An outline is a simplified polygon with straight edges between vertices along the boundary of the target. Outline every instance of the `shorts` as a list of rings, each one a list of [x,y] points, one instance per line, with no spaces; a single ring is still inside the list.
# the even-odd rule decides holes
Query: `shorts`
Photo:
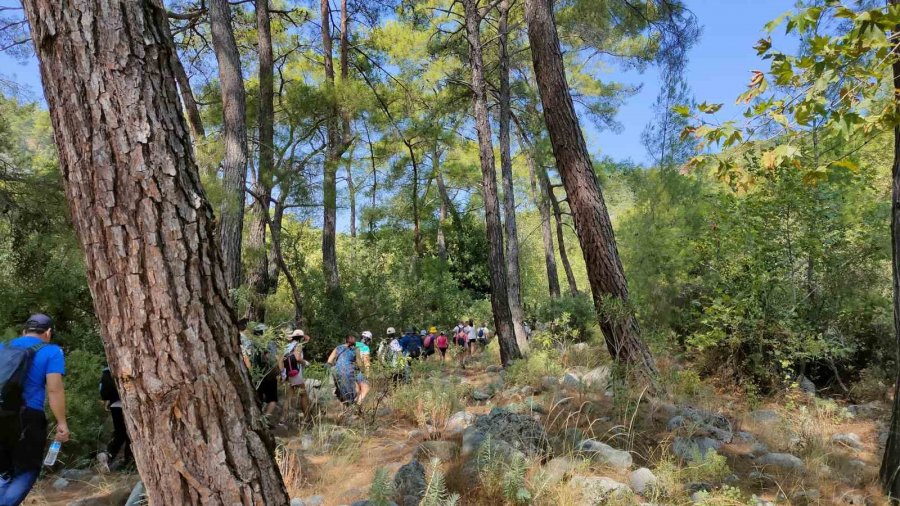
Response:
[[[267,404],[271,402],[278,402],[278,388],[277,379],[273,377],[274,378],[266,378],[262,380],[257,389],[260,400],[263,404]]]
[[[304,381],[302,373],[298,374],[298,375],[291,377],[290,376],[287,378],[288,382],[291,387],[304,387]]]
[[[427,347],[429,348],[424,348],[424,356],[427,357],[433,355],[435,352],[434,347]]]
[[[357,372],[356,377],[356,382],[361,384],[366,383],[364,384],[368,384],[368,382],[365,376],[362,372]]]
[[[47,419],[43,411],[30,408],[25,408],[18,417],[14,415],[0,418],[0,473],[13,473],[31,470],[41,470],[47,438]]]
[[[442,357],[445,357],[446,353],[448,348],[438,348],[439,351]]]

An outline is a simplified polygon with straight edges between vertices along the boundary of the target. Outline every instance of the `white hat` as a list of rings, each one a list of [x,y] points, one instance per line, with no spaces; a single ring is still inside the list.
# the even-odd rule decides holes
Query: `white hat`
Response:
[[[390,335],[391,334],[396,334],[396,331],[394,327],[388,327],[386,333]]]
[[[362,332],[361,335],[363,339],[371,339],[373,336],[371,332],[367,330]]]
[[[304,337],[305,335],[304,331],[300,329],[297,329],[296,331],[295,329],[289,337],[293,338],[296,337]]]

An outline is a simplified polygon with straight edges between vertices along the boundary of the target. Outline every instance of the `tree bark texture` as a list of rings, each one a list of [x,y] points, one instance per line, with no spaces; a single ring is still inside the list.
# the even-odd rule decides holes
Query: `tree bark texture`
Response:
[[[437,186],[440,199],[438,227],[437,231],[436,242],[439,258],[445,261],[448,259],[446,240],[444,229],[445,229],[448,210],[448,202],[449,198],[445,198],[447,193],[441,172],[440,161],[441,154],[435,142],[435,148],[432,153],[432,167]]]
[[[264,321],[266,312],[265,302],[270,290],[268,251],[266,245],[266,227],[271,199],[274,173],[274,68],[270,17],[268,0],[256,0],[256,10],[259,70],[258,122],[258,149],[259,155],[257,176],[253,191],[254,195],[250,209],[251,221],[249,228],[247,245],[251,255],[251,266],[247,279],[250,289],[248,319],[259,322]]]
[[[356,187],[353,179],[352,166],[352,151],[346,162],[346,171],[348,194],[350,209],[350,236],[355,239],[357,236],[357,214]]]
[[[519,139],[528,166],[533,200],[538,210],[541,221],[541,228],[549,293],[552,298],[558,298],[561,294],[552,234],[550,209],[544,185],[538,183],[538,171],[544,169],[537,164],[533,145],[526,139],[524,134],[520,132]]]
[[[321,0],[321,25],[326,85],[330,87],[333,104],[332,113],[326,122],[327,138],[327,144],[323,178],[323,230],[322,243],[323,265],[326,281],[326,289],[330,292],[336,291],[339,287],[340,281],[336,253],[336,213],[337,207],[336,174],[340,157],[340,142],[341,136],[338,125],[339,110],[335,90],[335,79],[331,33],[331,13],[329,0]]]
[[[900,345],[900,125],[894,125],[894,154],[892,169],[891,225],[893,300],[893,310],[895,338]],[[880,471],[880,480],[884,491],[892,500],[892,504],[900,503],[900,370],[898,368],[889,434]],[[895,109],[900,113],[900,62],[895,57],[892,67],[894,91]],[[900,31],[900,27],[896,27],[892,36],[896,37]],[[889,0],[892,6],[898,4],[900,0]],[[895,53],[900,44],[895,42]]]
[[[237,288],[241,282],[241,251],[248,155],[245,106],[245,93],[240,58],[232,26],[230,5],[227,0],[210,0],[208,11],[213,46],[217,62],[222,98],[224,131],[223,186],[223,200],[219,218],[219,240],[228,288]]]
[[[504,200],[504,212],[506,236],[506,253],[509,302],[516,339],[521,351],[527,353],[528,343],[524,325],[524,312],[522,307],[520,266],[516,216],[515,194],[512,167],[510,132],[510,76],[508,46],[508,22],[510,6],[509,0],[501,0],[499,6],[499,119],[498,123],[502,181]]]
[[[629,305],[627,284],[616,246],[613,230],[577,117],[566,79],[564,65],[550,0],[525,0],[526,18],[534,68],[542,103],[544,116],[557,164],[568,198],[586,265],[594,302],[609,351],[614,358],[634,366],[637,372],[654,379],[657,372],[653,358],[641,337],[637,320]]]
[[[205,137],[205,131],[200,114],[199,109],[191,88],[188,76],[180,59],[176,51],[173,48],[173,68],[178,87],[183,105],[187,114],[188,123],[191,129],[191,132],[195,140]]]
[[[462,0],[465,11],[466,33],[470,51],[470,64],[472,75],[473,105],[482,174],[482,193],[484,202],[487,236],[489,244],[489,266],[491,281],[491,303],[500,350],[502,365],[507,365],[510,361],[522,357],[516,341],[509,304],[506,267],[503,248],[503,237],[493,152],[492,137],[488,116],[486,83],[484,79],[482,49],[480,33],[481,16],[477,0]]]
[[[39,62],[72,219],[87,260],[87,276],[109,363],[118,381],[137,465],[152,505],[287,504],[288,498],[274,460],[275,443],[262,421],[248,373],[240,358],[236,316],[230,300],[221,255],[215,240],[213,212],[201,184],[179,98],[165,8],[159,0],[122,2],[106,0],[25,0],[24,4]]]

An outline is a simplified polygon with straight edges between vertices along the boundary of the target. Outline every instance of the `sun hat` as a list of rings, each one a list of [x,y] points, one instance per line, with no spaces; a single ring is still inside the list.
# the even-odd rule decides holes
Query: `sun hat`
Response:
[[[435,326],[433,326],[429,328],[429,333],[435,333],[437,332],[437,328]]]
[[[389,335],[396,334],[396,331],[394,327],[388,327],[386,333]]]
[[[291,333],[289,337],[291,338],[298,337],[305,337],[305,335],[304,331],[300,329],[296,329]]]

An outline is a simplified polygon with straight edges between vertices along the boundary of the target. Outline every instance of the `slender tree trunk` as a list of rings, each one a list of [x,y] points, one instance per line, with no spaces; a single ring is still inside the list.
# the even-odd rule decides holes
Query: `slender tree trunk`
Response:
[[[355,239],[357,236],[357,217],[356,194],[356,188],[353,180],[352,167],[352,156],[349,156],[346,162],[347,183],[350,209],[350,232],[351,238]]]
[[[538,174],[543,187],[545,188],[545,193],[549,198],[553,212],[557,236],[557,240],[560,258],[562,264],[566,275],[570,295],[576,295],[579,293],[576,279],[569,260],[566,246],[562,215],[558,199],[557,199],[552,185],[544,167],[539,167]]]
[[[486,227],[489,246],[489,267],[491,279],[491,304],[500,347],[501,361],[504,366],[514,359],[521,358],[521,353],[516,341],[509,304],[506,267],[503,248],[503,236],[498,195],[492,143],[492,136],[488,116],[486,84],[484,79],[482,49],[480,34],[481,15],[477,0],[462,0],[465,11],[466,32],[470,50],[470,63],[472,75],[473,104],[482,173],[482,191],[485,208]]]
[[[336,196],[336,173],[341,153],[340,149],[341,137],[338,124],[339,114],[339,108],[337,98],[335,94],[335,77],[332,52],[331,25],[331,14],[329,0],[321,0],[321,26],[326,84],[332,93],[333,106],[332,113],[326,122],[327,138],[326,158],[324,166],[323,187],[323,230],[322,243],[323,265],[325,273],[327,291],[330,293],[338,290],[340,283],[336,254],[336,211],[337,207]]]
[[[558,298],[561,294],[552,234],[551,217],[545,185],[539,184],[537,175],[539,170],[544,170],[538,166],[534,152],[534,147],[525,137],[523,133],[519,131],[519,140],[528,166],[533,199],[538,210],[541,221],[541,227],[549,292],[551,298]]]
[[[205,132],[198,106],[191,88],[189,79],[182,63],[176,51],[173,48],[173,68],[178,86],[182,102],[186,112],[192,135],[195,140],[205,137]]]
[[[281,241],[283,219],[287,197],[287,193],[281,192],[275,200],[271,220],[267,224],[270,236],[269,245],[268,258],[275,259],[276,255],[275,247],[276,241]],[[281,268],[277,261],[269,262],[268,281],[269,279],[268,294],[271,295],[277,292]]]
[[[895,338],[900,345],[900,125],[894,125],[894,154],[892,169],[891,225],[892,247],[893,312]],[[900,501],[900,368],[898,368],[889,434],[880,471],[880,479],[883,489],[892,500],[892,505]],[[895,56],[892,66],[893,76],[895,110],[900,113],[900,63]],[[891,34],[895,41],[895,52],[900,44],[895,40],[900,31],[900,25]],[[892,6],[897,5],[900,0],[889,0]]]
[[[440,160],[441,153],[438,148],[438,144],[436,141],[432,156],[432,168],[437,185],[440,199],[439,217],[436,242],[439,258],[445,261],[448,259],[446,240],[444,230],[446,223],[448,208],[447,199],[445,199],[446,191],[441,173]]]
[[[248,234],[248,249],[251,253],[252,266],[247,279],[250,289],[248,319],[259,322],[264,321],[266,312],[265,303],[270,288],[268,255],[266,244],[266,228],[272,192],[274,165],[274,69],[269,8],[268,0],[256,0],[256,11],[259,61],[259,85],[258,122],[259,152],[258,171],[254,191],[255,196],[251,205],[251,221]]]
[[[504,202],[504,212],[506,235],[506,253],[509,302],[516,339],[520,349],[524,354],[528,349],[528,343],[524,325],[524,312],[522,307],[520,266],[516,216],[516,211],[510,139],[510,97],[508,39],[509,0],[501,0],[499,6],[499,128],[499,141]]]
[[[407,144],[408,150],[410,151],[412,167],[412,201],[413,223],[413,228],[414,250],[417,258],[423,257],[423,247],[421,238],[420,219],[419,212],[418,195],[419,173],[417,160],[411,146]]]
[[[245,107],[245,94],[239,54],[232,27],[230,6],[227,0],[209,0],[209,18],[213,46],[217,61],[222,98],[224,131],[223,188],[224,195],[219,222],[219,239],[228,287],[235,288],[241,284],[241,247],[248,154]]]
[[[72,220],[86,256],[87,276],[107,356],[118,381],[137,465],[152,504],[287,504],[288,498],[274,460],[274,441],[262,422],[248,374],[240,358],[236,321],[215,236],[213,212],[202,188],[177,90],[171,42],[164,6],[157,0],[122,2],[26,0],[24,4],[39,62]]]
[[[617,250],[613,230],[577,117],[566,79],[564,66],[550,0],[525,0],[525,10],[534,68],[543,107],[544,116],[554,153],[573,214],[576,230],[580,240],[599,321],[610,353],[616,359],[634,366],[638,372],[651,379],[658,375],[653,358],[641,337],[637,320],[629,305],[627,284]]]

